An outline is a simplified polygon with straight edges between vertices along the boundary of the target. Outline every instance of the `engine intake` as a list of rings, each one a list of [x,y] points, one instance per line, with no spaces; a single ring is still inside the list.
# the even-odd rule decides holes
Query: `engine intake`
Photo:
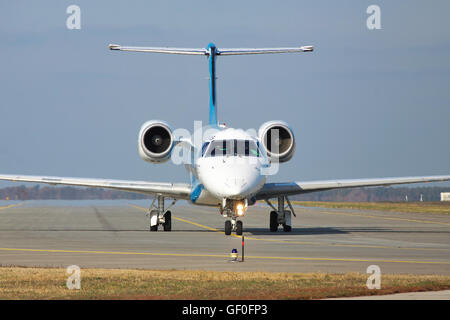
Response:
[[[158,120],[147,121],[142,127],[139,134],[138,149],[140,157],[147,162],[158,163],[166,162],[170,157],[174,142],[173,141],[172,130],[166,122]]]
[[[290,160],[293,156],[295,152],[295,138],[292,129],[288,125],[288,124],[282,121],[272,121],[264,123],[260,128],[258,135],[260,141],[263,145],[267,152],[269,158],[278,160],[280,162],[285,162]]]

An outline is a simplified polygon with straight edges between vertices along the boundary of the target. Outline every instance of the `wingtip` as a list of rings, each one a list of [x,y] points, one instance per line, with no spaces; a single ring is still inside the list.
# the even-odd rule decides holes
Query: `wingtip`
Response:
[[[120,48],[121,46],[117,44],[109,44],[109,49],[112,50],[120,50]]]

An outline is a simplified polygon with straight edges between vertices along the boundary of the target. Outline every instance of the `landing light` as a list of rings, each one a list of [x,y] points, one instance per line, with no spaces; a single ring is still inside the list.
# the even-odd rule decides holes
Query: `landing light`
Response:
[[[238,215],[238,216],[242,216],[243,215],[245,210],[244,209],[244,205],[242,203],[238,203],[236,207],[236,211]]]

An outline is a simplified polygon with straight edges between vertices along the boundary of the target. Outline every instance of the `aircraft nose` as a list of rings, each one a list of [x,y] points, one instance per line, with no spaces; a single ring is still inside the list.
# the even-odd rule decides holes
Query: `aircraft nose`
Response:
[[[238,200],[246,197],[254,193],[264,184],[265,176],[261,175],[258,166],[250,165],[245,162],[243,164],[235,163],[232,166],[228,163],[222,163],[222,159],[220,162],[201,166],[199,172],[199,177],[206,189],[212,194],[218,198],[229,198]]]
[[[247,190],[248,183],[245,178],[241,177],[227,177],[225,180],[224,184],[226,189],[226,192],[225,192],[228,197],[238,196],[246,193],[246,188]]]

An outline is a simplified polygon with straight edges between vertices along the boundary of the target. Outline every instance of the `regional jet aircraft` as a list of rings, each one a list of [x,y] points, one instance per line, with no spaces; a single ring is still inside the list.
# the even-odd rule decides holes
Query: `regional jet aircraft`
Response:
[[[316,181],[293,181],[273,183],[266,183],[266,176],[271,172],[270,168],[274,165],[288,161],[294,156],[295,142],[294,132],[285,121],[270,121],[263,124],[256,135],[245,131],[226,127],[218,122],[217,116],[215,64],[217,57],[235,55],[281,53],[304,53],[313,51],[313,46],[305,46],[286,48],[219,49],[211,42],[206,48],[192,49],[183,48],[129,47],[113,44],[108,47],[112,50],[123,51],[206,56],[208,60],[210,77],[209,128],[212,133],[203,135],[199,147],[190,139],[179,139],[174,136],[173,131],[167,122],[159,120],[152,120],[145,123],[140,130],[138,138],[138,153],[143,160],[156,164],[165,162],[172,157],[175,146],[188,149],[191,153],[191,161],[184,164],[190,176],[190,183],[169,183],[79,178],[15,175],[0,175],[0,180],[43,183],[54,185],[66,185],[90,187],[107,188],[151,195],[155,197],[149,209],[150,221],[150,231],[157,231],[160,225],[164,231],[171,231],[171,207],[179,199],[184,199],[193,204],[216,207],[225,219],[225,234],[230,235],[233,231],[240,236],[243,231],[242,219],[248,207],[253,205],[259,200],[265,201],[272,210],[269,216],[269,230],[275,233],[281,225],[284,232],[291,232],[291,215],[296,215],[288,197],[293,195],[339,188],[345,188],[444,181],[450,180],[450,176],[434,176]],[[173,199],[172,203],[166,207],[164,199]],[[277,204],[273,206],[270,199],[277,199]]]

